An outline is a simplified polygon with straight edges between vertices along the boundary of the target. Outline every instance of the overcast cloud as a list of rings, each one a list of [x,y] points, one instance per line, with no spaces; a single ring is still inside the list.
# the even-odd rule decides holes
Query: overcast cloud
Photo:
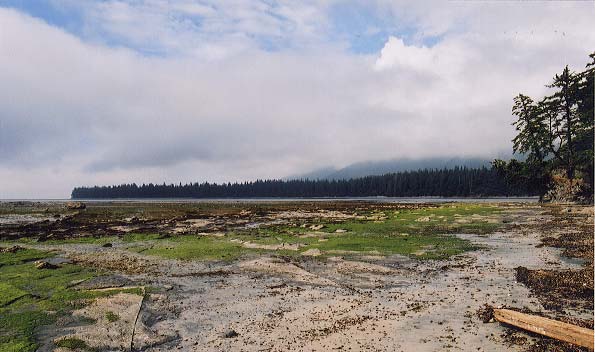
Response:
[[[221,1],[159,0],[101,1],[49,0],[36,2],[0,1],[0,198],[43,197],[68,197],[74,185],[157,182],[228,181],[282,177],[326,166],[340,167],[354,162],[402,157],[459,156],[493,156],[510,150],[512,98],[520,92],[538,96],[545,92],[544,84],[566,64],[582,70],[595,46],[595,7],[592,2],[495,2],[447,1],[427,2],[371,1]]]

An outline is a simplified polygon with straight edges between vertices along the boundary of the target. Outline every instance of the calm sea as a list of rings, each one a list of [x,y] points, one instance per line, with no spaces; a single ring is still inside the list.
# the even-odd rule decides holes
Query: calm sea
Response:
[[[179,198],[146,198],[128,199],[124,198],[112,199],[83,199],[75,201],[92,202],[137,202],[141,203],[164,202],[195,203],[223,202],[227,203],[234,202],[240,203],[253,202],[296,202],[335,201],[361,201],[374,202],[397,203],[439,203],[452,202],[475,203],[514,202],[520,202],[533,203],[538,201],[538,197],[505,197],[483,198],[453,198],[431,197],[340,197],[338,198],[203,198],[199,199]],[[28,201],[43,202],[64,202],[71,201],[71,199],[5,199],[0,201],[1,202]]]

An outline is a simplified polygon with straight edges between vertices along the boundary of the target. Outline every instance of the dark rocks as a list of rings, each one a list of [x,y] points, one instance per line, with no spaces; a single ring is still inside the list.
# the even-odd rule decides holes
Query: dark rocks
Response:
[[[59,266],[48,262],[46,261],[36,261],[35,263],[35,267],[38,269],[55,269],[59,268]]]
[[[135,224],[140,222],[140,219],[137,217],[135,216],[131,216],[133,217],[125,218],[124,221],[128,223],[132,223]]]
[[[109,248],[113,247],[112,243],[106,243],[101,246],[104,248]]]
[[[588,267],[577,270],[564,270],[542,269],[533,270],[525,267],[516,267],[516,280],[530,288],[532,292],[540,296],[541,302],[546,309],[557,310],[561,310],[564,300],[575,300],[589,307],[593,307],[593,274],[592,267]]]
[[[16,253],[16,252],[24,249],[24,248],[17,245],[9,247],[0,247],[0,253]]]
[[[225,331],[220,335],[224,338],[234,338],[240,335],[235,331],[236,330],[230,329]]]
[[[480,318],[480,320],[484,323],[494,322],[494,316],[493,307],[490,306],[486,304],[483,304],[485,305],[481,307],[476,311],[476,315]]]

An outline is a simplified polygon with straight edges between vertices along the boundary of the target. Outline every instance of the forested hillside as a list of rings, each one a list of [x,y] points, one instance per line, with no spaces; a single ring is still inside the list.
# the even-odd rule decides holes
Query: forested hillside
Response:
[[[72,190],[72,198],[83,199],[127,198],[235,198],[258,197],[350,197],[373,196],[405,197],[424,196],[458,197],[479,196],[522,196],[533,195],[526,187],[509,183],[495,169],[481,168],[472,169],[455,167],[454,169],[437,169],[387,174],[380,176],[371,176],[346,180],[258,180],[253,182],[216,184],[212,183],[168,184],[127,184],[112,186],[79,187]]]
[[[490,166],[490,160],[477,157],[469,157],[465,158],[459,157],[434,157],[432,158],[399,158],[387,160],[381,160],[361,162],[355,163],[339,169],[330,167],[320,169],[283,179],[325,179],[334,180],[358,178],[374,175],[383,175],[391,173],[395,173],[428,169],[451,169],[455,167],[480,168]]]

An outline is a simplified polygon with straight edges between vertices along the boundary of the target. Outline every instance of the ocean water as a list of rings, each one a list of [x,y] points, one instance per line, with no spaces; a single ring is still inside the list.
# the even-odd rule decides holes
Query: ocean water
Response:
[[[396,203],[443,203],[452,202],[475,203],[513,202],[530,203],[534,203],[538,201],[538,197],[515,197],[465,198],[455,197],[451,198],[437,197],[335,197],[323,197],[319,198],[196,198],[128,198],[106,199],[78,199],[74,201],[91,202],[128,202],[151,203],[156,202],[203,203],[215,202],[230,203],[241,203],[260,202],[264,203],[277,202],[309,202],[322,201],[326,202],[331,201],[360,201],[373,202]],[[29,201],[38,202],[64,202],[73,201],[70,199],[5,199],[0,201],[1,202]]]

